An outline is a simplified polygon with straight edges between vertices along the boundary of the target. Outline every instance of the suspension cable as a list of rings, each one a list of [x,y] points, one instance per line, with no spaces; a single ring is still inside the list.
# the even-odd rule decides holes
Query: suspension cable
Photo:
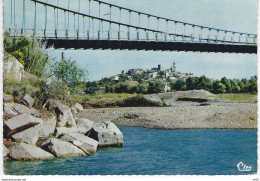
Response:
[[[23,0],[23,15],[22,28],[22,32],[25,32],[25,26],[26,22],[25,17],[25,10],[26,12],[25,5],[25,0]]]
[[[80,28],[79,17],[79,13],[78,15],[78,32]],[[80,13],[80,9],[81,1],[79,0],[79,11]]]
[[[10,14],[11,22],[11,27],[13,24],[13,16],[12,18],[13,12],[13,0],[11,0],[11,16]]]
[[[90,16],[91,3],[91,0],[89,0],[89,16]],[[90,23],[91,19],[89,18],[89,33],[90,31]]]
[[[110,14],[109,12],[110,16],[110,21],[113,19],[112,18],[112,14],[111,16],[112,12],[111,10],[112,6],[109,6],[110,10]],[[109,32],[111,32],[111,22],[110,22],[109,26]]]
[[[34,36],[36,33],[36,18],[37,14],[36,16],[37,12],[36,7],[36,1],[35,4],[35,9],[34,22]]]
[[[69,30],[69,21],[70,23],[69,18],[69,11],[68,13],[68,19],[67,30]],[[70,0],[68,0],[68,9],[70,9]]]
[[[100,13],[101,9],[100,11],[101,6],[100,8],[101,4],[100,2],[99,5],[99,17],[100,19],[101,14],[100,16],[101,12]],[[100,21],[99,19],[99,32],[100,32],[101,19]]]
[[[67,25],[66,16],[66,12],[64,10],[64,20],[65,24],[64,22],[65,28],[65,33],[66,35]]]
[[[58,24],[59,17],[58,14],[59,10],[57,8],[57,14],[56,12],[57,16],[57,31],[58,29],[59,22]],[[59,6],[59,0],[57,0],[57,6]]]
[[[17,1],[14,0],[14,26],[16,26],[16,14],[15,16],[16,12],[15,14],[16,10],[16,3],[15,2]]]
[[[76,27],[75,17],[75,13],[74,15],[74,29],[73,27],[74,31],[74,35],[75,37],[75,32],[76,30],[75,25]]]
[[[47,23],[47,6],[45,4],[45,20],[44,33],[46,37],[46,33]],[[48,3],[48,0],[47,1]]]

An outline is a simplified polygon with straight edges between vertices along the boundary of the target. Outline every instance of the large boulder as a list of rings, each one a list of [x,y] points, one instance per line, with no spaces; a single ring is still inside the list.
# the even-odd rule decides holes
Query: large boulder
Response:
[[[77,133],[78,131],[79,130],[75,127],[70,128],[62,127],[56,127],[55,132],[56,137],[60,137],[60,135],[73,133]]]
[[[47,108],[47,110],[53,110],[57,116],[57,122],[56,126],[59,127],[76,127],[76,123],[71,111],[71,107],[70,109],[67,105],[64,105],[61,101],[49,99],[51,100],[46,101],[48,102],[43,106]]]
[[[39,116],[39,112],[36,109],[32,108],[31,109],[23,105],[15,103],[5,103],[4,106],[4,112],[5,114],[16,115],[25,113],[26,114],[30,114],[37,117]]]
[[[94,122],[89,120],[90,119],[84,118],[76,118],[77,128],[78,126],[78,132],[81,133],[85,134],[86,133],[90,130],[91,130],[94,124]]]
[[[55,157],[51,154],[43,150],[42,149],[35,146],[31,145],[21,142],[10,148],[10,152],[9,154],[12,159],[17,160],[39,160],[51,158]]]
[[[23,79],[31,80],[29,81],[34,81],[34,82],[38,80],[38,78],[36,76],[29,73],[25,71],[24,70]]]
[[[41,126],[39,133],[39,137],[47,137],[53,135],[55,133],[56,123],[56,116],[53,114],[48,112],[46,113],[45,114],[41,116],[42,121],[43,119],[43,124]]]
[[[19,114],[17,112],[14,108],[13,110],[12,104],[4,104],[3,109],[3,110],[4,115],[8,115],[15,116]]]
[[[6,137],[10,137],[10,136],[25,130],[35,126],[39,124],[43,124],[43,120],[39,118],[33,117],[32,115],[28,114],[23,114],[16,116],[12,118],[7,121],[4,122],[4,133]]]
[[[3,93],[3,102],[5,103],[9,102],[13,102],[14,100],[15,99],[11,96],[7,94]]]
[[[36,125],[36,126],[26,129],[20,132],[13,135],[12,136],[13,139],[17,142],[24,142],[31,145],[36,145],[37,142],[39,138],[39,133],[41,126],[42,125]]]
[[[5,54],[3,58],[4,62],[3,63],[3,74],[4,80],[15,82],[20,82],[22,80],[24,72],[24,67],[16,58],[9,54]]]
[[[97,141],[82,134],[78,133],[69,133],[71,134],[66,134],[61,136],[60,139],[66,141],[67,141],[71,143],[81,149],[85,152],[87,153],[91,152],[95,152],[97,151],[98,141]]]
[[[81,156],[85,156],[87,154],[80,149],[72,144],[68,142],[64,141],[54,138],[50,138],[50,139],[43,143],[41,147],[43,149],[53,154],[57,157]]]
[[[92,129],[88,132],[85,135],[90,137],[98,141],[100,147],[120,146],[124,145],[123,144],[123,135],[121,131],[119,130],[115,124],[109,121],[105,121],[107,122],[95,122]]]
[[[34,103],[34,99],[29,95],[27,94],[23,97],[22,102],[22,103],[31,109]]]
[[[83,108],[81,104],[77,103],[75,105],[71,107],[72,112],[75,114],[76,114],[81,111],[83,110]]]
[[[3,155],[4,157],[8,155],[10,152],[3,143],[3,148],[2,146],[3,150]]]

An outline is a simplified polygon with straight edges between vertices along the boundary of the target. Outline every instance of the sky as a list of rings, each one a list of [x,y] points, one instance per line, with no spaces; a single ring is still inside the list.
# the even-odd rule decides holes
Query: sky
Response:
[[[65,52],[65,57],[76,61],[80,67],[85,68],[88,72],[88,79],[92,81],[113,75],[118,74],[123,70],[138,68],[146,69],[156,67],[160,64],[166,69],[171,67],[173,62],[176,61],[177,71],[188,73],[194,73],[195,77],[204,75],[210,78],[220,79],[221,77],[234,78],[249,78],[257,74],[257,54],[241,54],[219,53],[178,52],[160,51],[110,50],[59,50],[51,49],[47,52],[59,61],[61,57],[61,52]],[[102,0],[104,1],[131,9],[184,22],[228,30],[256,34],[257,30],[257,0],[166,0]],[[60,6],[66,7],[68,0],[60,0]],[[77,9],[77,1],[73,0],[72,8]],[[81,11],[84,11],[84,1],[81,0]],[[8,15],[5,15],[5,24],[8,24]],[[43,26],[43,18],[37,25],[38,26]],[[28,11],[27,16],[33,15],[33,11]],[[9,13],[10,9],[6,7],[5,14]],[[116,12],[112,12],[112,16],[117,16]],[[7,0],[7,6],[10,4],[10,0]],[[104,13],[109,10],[102,9]],[[17,0],[17,4],[23,1]],[[55,4],[56,0],[51,1]],[[28,24],[31,23],[28,19]]]

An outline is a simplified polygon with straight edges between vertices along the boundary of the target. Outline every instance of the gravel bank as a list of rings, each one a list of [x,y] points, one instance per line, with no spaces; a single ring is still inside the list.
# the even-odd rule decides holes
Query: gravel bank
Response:
[[[88,119],[96,121],[101,120],[109,120],[119,125],[142,127],[158,129],[230,129],[248,129],[257,128],[257,103],[245,103],[223,102],[212,102],[209,104],[204,105],[200,103],[190,102],[179,102],[171,107],[133,107],[111,108],[87,109],[80,112],[77,116],[80,117],[87,117]]]

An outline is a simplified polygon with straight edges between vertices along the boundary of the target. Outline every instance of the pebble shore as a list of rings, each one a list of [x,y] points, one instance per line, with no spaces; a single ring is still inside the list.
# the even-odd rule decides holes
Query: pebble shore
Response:
[[[199,103],[189,102],[180,102],[170,107],[132,107],[110,108],[86,109],[82,112],[88,119],[96,121],[99,120],[108,120],[113,122],[118,125],[141,127],[157,129],[257,129],[257,103],[247,103],[225,102],[212,102],[208,105],[203,105]]]

